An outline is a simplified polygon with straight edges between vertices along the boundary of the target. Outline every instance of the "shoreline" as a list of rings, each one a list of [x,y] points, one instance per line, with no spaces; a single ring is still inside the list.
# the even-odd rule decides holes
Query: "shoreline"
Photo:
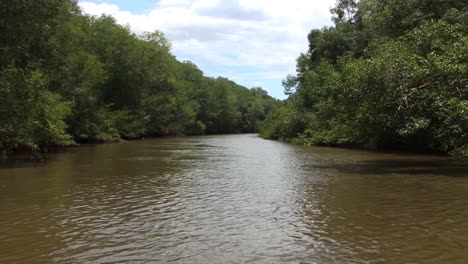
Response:
[[[202,136],[212,136],[233,135],[254,134],[258,134],[258,132],[247,132],[245,133],[226,133],[204,134],[177,135],[151,136],[146,136],[131,138],[122,138],[114,140],[107,141],[98,139],[76,141],[72,144],[61,146],[50,146],[47,148],[42,149],[38,149],[18,148],[21,150],[11,151],[9,152],[3,149],[0,149],[0,160],[4,160],[13,159],[18,157],[32,159],[41,159],[48,154],[53,153],[57,153],[68,149],[75,148],[83,146],[89,146],[109,144],[117,144],[126,142],[144,140],[148,139],[167,138],[174,137],[178,138]]]
[[[348,144],[344,143],[340,144],[305,144],[300,142],[288,141],[276,139],[271,139],[259,136],[263,139],[275,141],[300,146],[306,147],[329,148],[337,149],[356,150],[365,151],[382,154],[412,155],[433,156],[438,157],[442,157],[459,160],[468,160],[468,156],[459,156],[453,155],[435,150],[426,149],[422,148],[413,148],[404,145],[392,147],[375,148],[371,148],[358,144]]]

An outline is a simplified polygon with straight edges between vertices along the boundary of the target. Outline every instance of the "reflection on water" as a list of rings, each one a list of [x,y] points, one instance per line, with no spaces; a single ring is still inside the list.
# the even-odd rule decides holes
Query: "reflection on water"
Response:
[[[468,162],[441,157],[389,154],[339,149],[304,147],[259,139],[254,135],[235,135],[156,139],[96,146],[84,146],[53,155],[45,162],[20,161],[1,163],[0,172],[0,263],[110,263],[114,262],[205,263],[460,263],[468,263]]]

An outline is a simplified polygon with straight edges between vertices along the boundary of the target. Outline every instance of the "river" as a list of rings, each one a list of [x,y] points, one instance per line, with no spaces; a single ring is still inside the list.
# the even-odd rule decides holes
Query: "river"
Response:
[[[367,151],[298,146],[260,139],[254,134],[151,139],[114,144],[84,146],[49,155],[48,159],[42,162],[25,160],[3,161],[0,166],[0,263],[468,263],[468,162],[445,157],[371,152]]]

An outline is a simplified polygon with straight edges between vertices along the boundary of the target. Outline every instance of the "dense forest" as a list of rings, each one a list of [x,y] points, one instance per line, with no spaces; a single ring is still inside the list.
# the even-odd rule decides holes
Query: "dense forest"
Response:
[[[170,52],[171,44],[161,31],[133,34],[129,28],[117,24],[111,16],[93,17],[82,14],[76,2],[72,0],[12,0],[0,2],[0,152],[6,153],[17,152],[46,151],[56,147],[85,142],[104,142],[148,136],[256,132],[259,122],[279,103],[260,88],[247,89],[227,79],[206,77],[193,63],[187,61],[179,62]]]
[[[308,35],[309,45],[308,52],[300,55],[297,60],[297,75],[289,76],[282,83],[290,96],[281,106],[270,113],[260,129],[263,137],[288,141],[309,145],[341,145],[374,148],[398,148],[419,149],[461,156],[468,156],[468,2],[456,0],[339,0],[331,10],[334,26],[314,29]]]

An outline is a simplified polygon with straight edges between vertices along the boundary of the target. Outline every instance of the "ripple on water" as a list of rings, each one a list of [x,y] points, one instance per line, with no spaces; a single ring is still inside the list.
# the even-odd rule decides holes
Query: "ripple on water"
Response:
[[[463,176],[463,171],[468,171],[468,164],[439,157],[397,155],[324,148],[308,148],[259,139],[250,135],[157,139],[73,149],[70,153],[58,154],[53,161],[36,166],[11,166],[0,170],[0,206],[0,263],[117,263],[122,262],[195,263],[466,263],[468,243],[468,178]]]

